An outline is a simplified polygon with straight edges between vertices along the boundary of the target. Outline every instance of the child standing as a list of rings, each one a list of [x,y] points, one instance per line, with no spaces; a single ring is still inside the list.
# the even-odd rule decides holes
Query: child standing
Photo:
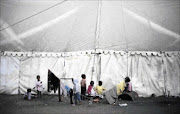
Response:
[[[74,85],[73,89],[74,95],[75,104],[77,104],[77,101],[78,99],[80,104],[81,103],[80,94],[79,95],[80,92],[78,82],[78,80],[74,80],[72,77],[72,81]]]
[[[35,85],[34,90],[36,87],[37,91],[37,96],[40,97],[41,97],[42,86],[43,85],[41,80],[40,82],[40,77],[41,76],[37,75],[37,79],[36,86]]]
[[[72,101],[73,93],[73,89],[70,89],[69,93],[70,95],[70,103],[73,104],[73,99]]]
[[[83,74],[82,74],[81,78],[82,76],[81,85],[81,99],[84,100],[85,100],[86,88],[86,76],[87,75]]]

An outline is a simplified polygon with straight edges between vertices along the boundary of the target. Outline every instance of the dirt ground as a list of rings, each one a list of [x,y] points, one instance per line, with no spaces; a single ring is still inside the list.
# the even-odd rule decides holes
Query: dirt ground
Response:
[[[89,100],[82,101],[81,105],[72,106],[70,103],[68,98],[65,98],[63,102],[58,102],[58,96],[56,95],[45,95],[44,94],[42,98],[37,98],[30,100],[32,101],[25,100],[23,99],[23,95],[8,95],[0,94],[0,114],[21,114],[30,113],[34,114],[36,113],[43,114],[56,113],[60,114],[69,113],[80,113],[84,114],[89,113],[95,113],[120,114],[180,114],[180,98],[168,97],[163,97],[139,98],[134,101],[123,101],[125,100],[118,101],[116,105],[110,105],[104,100],[102,100],[98,103],[93,103],[91,106],[88,101]],[[127,106],[119,106],[119,103],[127,103]]]

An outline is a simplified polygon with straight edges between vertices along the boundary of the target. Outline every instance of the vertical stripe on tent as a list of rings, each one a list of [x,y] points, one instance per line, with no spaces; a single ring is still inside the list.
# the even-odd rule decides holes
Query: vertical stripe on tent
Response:
[[[164,96],[167,95],[166,90],[167,92],[166,83],[166,74],[165,61],[164,56],[162,56],[162,60],[163,70],[164,84],[164,91],[163,92]]]
[[[123,18],[122,17],[123,21],[123,25],[124,31],[124,36],[126,43],[126,49],[125,49],[127,53],[126,52],[127,56],[127,64],[126,63],[127,67],[127,75],[126,73],[127,77],[129,75],[128,70],[129,72],[128,67],[129,65],[128,64],[129,63],[128,60],[128,54],[129,56],[128,51],[128,47],[129,49],[128,44],[127,36],[125,24],[124,15],[123,5],[123,1],[121,1],[122,14]]]
[[[20,71],[21,67],[21,62],[22,62],[20,57],[19,71],[18,79],[19,77],[18,86],[18,94],[20,94],[20,81],[21,69]]]
[[[7,88],[7,83],[8,71],[9,59],[9,57],[7,57],[7,59],[6,69],[7,73],[6,71],[5,82],[5,92]]]
[[[92,81],[94,73],[94,69],[95,61],[95,53],[93,56],[93,64],[92,68],[91,81]]]
[[[41,64],[40,66],[41,59],[42,58],[38,57],[38,70],[37,68],[38,72],[39,76],[40,74],[40,68]]]
[[[95,47],[94,45],[95,51],[96,53],[96,49],[99,49],[100,35],[100,28],[101,16],[102,4],[102,0],[98,0],[97,14],[96,23],[95,38],[95,45],[94,43]],[[97,74],[100,74],[98,73],[97,72],[98,70],[99,72],[99,68],[97,71],[97,67],[100,68],[98,66],[100,65],[97,65],[98,61],[97,63],[98,59],[98,54],[94,53],[94,58],[92,70],[91,81],[93,80],[93,75],[97,76],[96,77],[96,80],[98,80],[98,78]],[[95,71],[96,68],[96,72]]]
[[[97,14],[96,24],[95,37],[95,50],[99,48],[100,36],[99,38],[100,34],[100,25],[101,15],[101,11],[102,7],[101,9],[102,5],[102,1],[100,0],[98,0]]]
[[[1,60],[2,56],[0,56],[0,92],[1,90],[1,74],[2,76],[1,67]]]
[[[97,81],[101,81],[100,80],[101,76],[101,54],[98,55],[98,60],[97,64],[98,68],[98,72]],[[99,82],[97,82],[97,83],[98,83]]]
[[[28,85],[30,87],[31,86],[30,83],[31,78],[32,74],[32,60],[31,58],[30,68],[30,72]]]

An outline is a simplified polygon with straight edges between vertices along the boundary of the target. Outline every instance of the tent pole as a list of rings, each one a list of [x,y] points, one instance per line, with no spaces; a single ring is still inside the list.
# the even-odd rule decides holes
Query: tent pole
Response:
[[[97,48],[98,49],[99,48],[99,44],[100,38],[99,36],[100,32],[100,26],[101,14],[101,10],[102,2],[103,1],[99,0],[98,3],[97,15],[96,24],[95,37],[95,52]]]
[[[95,43],[94,41],[95,45],[94,44],[95,48],[94,46],[95,50],[93,63],[92,72],[91,81],[93,78],[93,77],[95,69],[96,64],[95,63],[96,55],[99,55],[97,54],[97,50],[99,47],[100,36],[99,38],[100,30],[100,25],[101,15],[101,11],[102,1],[100,0],[98,0],[97,14],[96,23],[95,38]]]
[[[96,81],[100,81],[101,75],[101,58],[100,54],[102,53],[99,53],[98,56],[98,71],[99,69],[98,74],[98,80]]]
[[[126,46],[127,60],[127,77],[129,75],[128,72],[128,58],[129,60],[128,55],[129,55],[128,52],[128,42],[126,32],[125,22],[124,18],[124,14],[123,5],[123,0],[121,3],[122,10],[122,14],[123,18],[122,17],[123,21],[123,25],[124,31],[124,35],[126,42]]]
[[[129,60],[128,55],[129,57],[128,50],[127,52],[127,77],[129,75],[128,71],[128,67],[129,65],[128,66]]]
[[[63,102],[62,101],[60,93],[61,93],[61,88],[60,90],[61,86],[60,88],[61,84],[61,80],[59,78],[59,82],[58,91],[59,102]]]

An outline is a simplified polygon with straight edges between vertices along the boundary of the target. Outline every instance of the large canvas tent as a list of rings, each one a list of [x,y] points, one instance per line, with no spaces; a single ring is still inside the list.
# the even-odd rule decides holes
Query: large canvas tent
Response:
[[[45,87],[45,92],[47,89],[47,77],[49,68],[58,78],[76,78],[80,80],[83,73],[87,75],[87,82],[94,80],[96,85],[98,80],[103,80],[103,86],[108,90],[121,81],[127,76],[131,78],[134,92],[135,91],[140,95],[145,97],[154,94],[158,96],[163,95],[180,96],[180,8],[180,0],[134,0],[87,0],[83,1],[79,0],[1,0],[0,3],[0,62],[0,93],[13,94],[24,93],[27,88],[33,88],[36,79],[36,75],[40,75]]]

